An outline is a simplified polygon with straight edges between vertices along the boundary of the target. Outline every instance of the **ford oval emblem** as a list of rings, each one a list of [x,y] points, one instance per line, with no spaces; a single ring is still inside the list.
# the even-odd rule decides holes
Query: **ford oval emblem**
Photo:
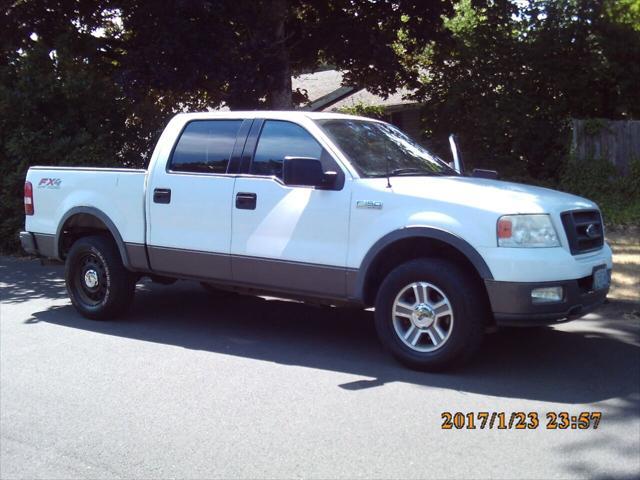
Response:
[[[594,224],[589,224],[586,229],[585,232],[588,237],[594,239],[592,238],[596,238],[599,236],[598,227]]]

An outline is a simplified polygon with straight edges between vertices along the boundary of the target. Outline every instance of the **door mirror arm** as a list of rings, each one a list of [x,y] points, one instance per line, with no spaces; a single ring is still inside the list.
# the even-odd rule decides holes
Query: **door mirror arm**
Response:
[[[291,186],[301,186],[314,187],[318,189],[331,189],[335,186],[338,176],[337,172],[333,171],[324,172],[321,161],[319,159],[303,157],[285,157],[283,165],[283,184]]]
[[[321,189],[331,189],[335,187],[338,177],[338,173],[334,171],[328,171],[323,173],[322,180],[321,184],[316,186],[316,188]]]

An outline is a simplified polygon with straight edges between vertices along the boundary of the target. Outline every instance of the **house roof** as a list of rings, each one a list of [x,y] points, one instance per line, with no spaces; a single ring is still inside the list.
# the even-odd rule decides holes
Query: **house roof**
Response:
[[[292,78],[293,89],[299,89],[307,94],[310,102],[306,109],[314,111],[334,111],[341,108],[359,104],[372,105],[377,105],[387,108],[408,105],[414,105],[418,102],[402,98],[412,92],[406,89],[401,89],[385,98],[379,95],[374,94],[365,89],[343,85],[343,73],[336,70],[327,70],[301,75]]]
[[[410,105],[417,105],[417,102],[403,98],[410,93],[407,89],[402,89],[388,96],[386,99],[378,95],[372,93],[367,90],[362,89],[334,103],[324,110],[335,110],[360,104],[369,105],[376,105],[388,108]]]
[[[312,73],[302,74],[298,76],[292,77],[292,86],[294,90],[299,89],[307,94],[310,101],[314,101],[333,92],[342,86],[343,74],[336,70],[325,70]]]

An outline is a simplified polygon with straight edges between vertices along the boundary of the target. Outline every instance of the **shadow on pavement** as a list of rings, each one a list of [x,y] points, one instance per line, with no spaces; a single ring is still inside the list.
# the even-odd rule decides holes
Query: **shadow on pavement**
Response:
[[[315,307],[288,301],[236,295],[211,295],[190,282],[179,282],[171,287],[145,283],[137,292],[133,308],[125,318],[112,322],[99,322],[83,319],[70,305],[54,307],[35,313],[26,323],[42,322],[109,335],[279,363],[348,373],[368,377],[338,386],[351,391],[378,387],[391,382],[402,382],[496,396],[566,403],[591,403],[615,397],[626,397],[632,404],[619,413],[624,417],[637,416],[640,406],[640,326],[637,321],[623,322],[619,305],[606,306],[603,314],[578,321],[571,330],[549,328],[501,330],[487,337],[481,350],[469,365],[448,373],[430,374],[412,371],[399,365],[383,351],[375,335],[372,313],[367,311]],[[608,310],[613,316],[605,319]]]
[[[51,299],[64,298],[66,294],[63,269],[61,266],[43,268],[38,260],[24,258],[0,257],[0,300],[4,303],[14,304],[21,303],[36,299]]]

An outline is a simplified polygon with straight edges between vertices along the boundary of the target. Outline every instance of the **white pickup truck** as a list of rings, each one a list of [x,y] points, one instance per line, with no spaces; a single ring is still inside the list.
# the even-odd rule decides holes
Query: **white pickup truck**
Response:
[[[395,357],[411,367],[432,370],[447,367],[469,357],[478,348],[486,328],[496,325],[540,325],[579,317],[604,302],[609,288],[612,263],[611,250],[604,240],[603,222],[597,206],[589,200],[552,190],[463,175],[391,125],[371,119],[337,114],[265,111],[179,114],[171,120],[158,141],[147,170],[50,167],[31,167],[25,182],[26,228],[19,236],[27,253],[66,262],[65,279],[71,301],[81,314],[92,319],[108,319],[122,313],[132,301],[136,283],[143,275],[158,279],[191,279],[222,288],[336,305],[375,307],[375,324],[382,342]]]

